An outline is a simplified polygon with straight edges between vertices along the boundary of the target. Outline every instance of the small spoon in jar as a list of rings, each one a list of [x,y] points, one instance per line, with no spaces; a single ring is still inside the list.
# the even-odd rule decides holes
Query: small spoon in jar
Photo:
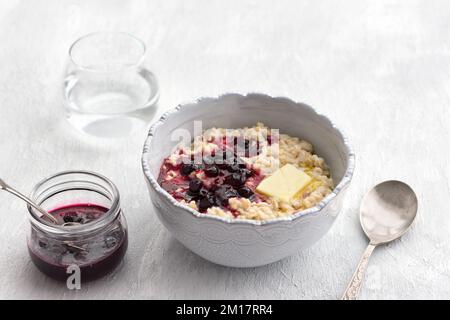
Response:
[[[418,208],[418,200],[413,190],[405,183],[398,181],[387,181],[377,185],[364,196],[360,210],[360,220],[362,227],[370,242],[360,261],[356,270],[341,300],[356,300],[361,289],[364,275],[370,257],[374,249],[378,246],[396,240],[406,233],[415,219]]]
[[[3,190],[8,192],[16,196],[24,201],[41,213],[43,217],[47,219],[51,222],[55,224],[59,224],[57,219],[41,207],[35,203],[30,199],[18,191],[11,187],[7,184],[1,179],[0,180],[0,190]],[[76,250],[81,251],[85,251],[87,250],[74,244],[68,241],[65,241],[65,244],[69,247]],[[65,224],[62,225],[65,226]]]
[[[41,213],[43,217],[55,224],[58,224],[58,220],[45,210],[30,199],[18,191],[11,187],[1,179],[0,180],[0,190],[3,190],[8,192],[12,194],[21,199],[27,203],[32,207]]]

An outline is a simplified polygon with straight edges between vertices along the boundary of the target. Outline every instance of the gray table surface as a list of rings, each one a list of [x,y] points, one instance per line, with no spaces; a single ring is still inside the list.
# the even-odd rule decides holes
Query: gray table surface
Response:
[[[378,249],[371,260],[361,298],[366,299],[450,298],[450,210],[449,206],[450,104],[450,1],[347,0],[343,1],[143,1],[12,0],[0,2],[0,176],[27,193],[38,180],[57,171],[69,169],[87,169],[100,172],[111,178],[121,191],[131,237],[125,262],[110,276],[72,291],[40,274],[30,261],[26,248],[27,220],[23,203],[5,193],[0,194],[0,298],[63,298],[67,299],[116,298],[166,298],[335,299],[342,293],[366,244],[366,240],[359,226],[358,211],[360,200],[367,189],[384,179],[402,179],[414,188],[420,200],[420,212],[414,228],[399,241]],[[331,231],[313,247],[275,264],[255,269],[229,269],[204,261],[175,241],[157,220],[148,197],[140,165],[140,154],[147,129],[141,130],[126,140],[104,143],[79,135],[64,121],[60,84],[68,47],[77,37],[95,30],[119,30],[133,33],[147,42],[151,66],[161,83],[161,100],[157,114],[180,103],[202,96],[213,96],[226,92],[258,92],[286,96],[312,105],[330,117],[347,132],[357,154],[357,169],[344,208]]]

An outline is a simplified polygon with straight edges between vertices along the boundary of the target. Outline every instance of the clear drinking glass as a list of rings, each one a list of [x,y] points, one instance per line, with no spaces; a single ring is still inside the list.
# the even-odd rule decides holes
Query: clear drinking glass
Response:
[[[84,36],[75,41],[70,48],[64,84],[65,107],[69,121],[77,128],[86,133],[103,137],[122,137],[143,126],[150,120],[155,111],[159,93],[158,85],[154,74],[145,68],[145,44],[137,38],[129,34],[120,32],[96,32]]]

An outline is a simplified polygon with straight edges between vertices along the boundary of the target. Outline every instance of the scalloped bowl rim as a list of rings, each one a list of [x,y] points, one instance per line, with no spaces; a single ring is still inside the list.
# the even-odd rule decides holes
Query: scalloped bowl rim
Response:
[[[351,147],[345,134],[326,116],[317,112],[314,108],[304,103],[297,102],[285,97],[279,96],[273,97],[269,95],[258,93],[249,93],[245,95],[234,93],[226,93],[215,97],[202,97],[190,102],[180,104],[176,107],[162,114],[160,118],[150,127],[148,135],[145,141],[141,161],[144,174],[150,183],[154,190],[165,198],[173,205],[182,209],[197,218],[202,219],[211,219],[233,224],[267,225],[281,222],[292,221],[305,216],[320,212],[325,207],[344,189],[350,184],[353,176],[355,165],[355,155]],[[203,100],[218,100],[230,95],[239,96],[243,98],[251,96],[258,96],[273,99],[286,100],[296,105],[300,105],[304,108],[307,108],[330,125],[341,137],[348,153],[348,163],[345,173],[340,182],[333,190],[333,191],[314,207],[300,211],[288,216],[263,220],[238,219],[227,217],[222,217],[201,213],[177,201],[165,190],[161,187],[154,176],[151,172],[146,162],[146,157],[149,152],[149,147],[158,128],[163,125],[169,118],[172,115],[182,111],[184,106],[197,104]]]

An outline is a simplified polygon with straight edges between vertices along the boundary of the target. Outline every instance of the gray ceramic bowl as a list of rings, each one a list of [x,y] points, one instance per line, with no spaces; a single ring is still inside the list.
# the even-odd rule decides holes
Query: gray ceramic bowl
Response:
[[[280,260],[314,244],[328,231],[341,209],[345,192],[351,180],[354,167],[354,155],[344,136],[329,119],[316,113],[310,106],[287,99],[259,94],[240,95],[236,94],[227,94],[216,98],[203,98],[194,103],[182,105],[164,114],[151,128],[143,149],[142,164],[151,197],[159,219],[172,235],[188,248],[203,258],[221,265],[236,267],[252,267],[264,265]],[[315,207],[287,217],[264,221],[236,220],[202,214],[174,200],[156,181],[163,159],[170,154],[177,142],[170,139],[171,133],[178,128],[184,128],[193,133],[193,124],[194,120],[202,120],[204,130],[213,127],[237,128],[253,125],[260,120],[271,128],[278,128],[283,133],[303,138],[313,144],[317,153],[324,158],[329,165],[336,185],[335,190]]]

